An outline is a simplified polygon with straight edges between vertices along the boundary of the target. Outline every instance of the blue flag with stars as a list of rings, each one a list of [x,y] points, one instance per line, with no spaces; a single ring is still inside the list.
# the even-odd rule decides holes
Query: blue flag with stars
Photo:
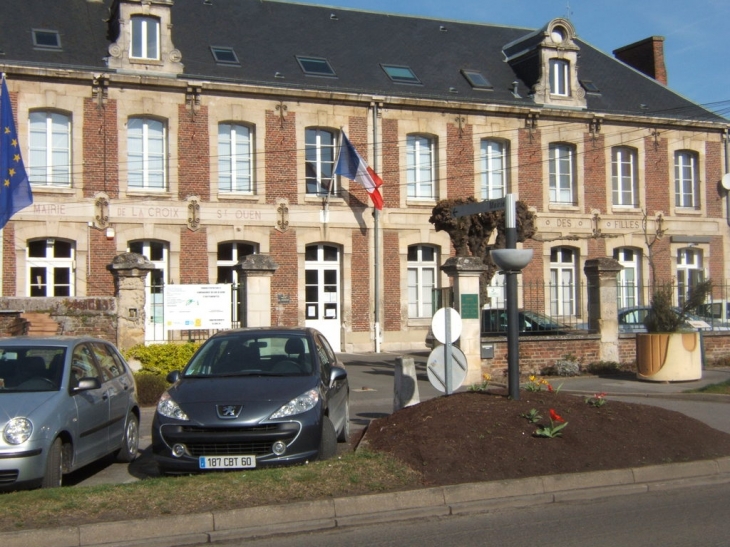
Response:
[[[30,185],[21,156],[12,110],[10,98],[7,87],[5,78],[3,73],[2,78],[2,94],[0,98],[0,228],[1,230],[15,213],[33,203],[33,199]]]

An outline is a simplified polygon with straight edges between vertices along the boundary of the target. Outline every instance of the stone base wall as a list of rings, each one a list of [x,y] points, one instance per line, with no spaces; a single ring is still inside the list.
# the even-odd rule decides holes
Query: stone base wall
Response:
[[[0,337],[11,337],[10,326],[18,320],[23,312],[45,313],[60,326],[59,333],[66,335],[87,335],[105,339],[113,343],[117,344],[117,303],[115,298],[109,297],[38,298],[4,297],[0,299]]]

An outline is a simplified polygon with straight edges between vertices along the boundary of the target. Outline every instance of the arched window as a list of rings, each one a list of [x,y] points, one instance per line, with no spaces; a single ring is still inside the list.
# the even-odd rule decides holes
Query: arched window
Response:
[[[431,199],[435,197],[435,183],[436,179],[435,170],[435,139],[421,135],[407,135],[407,190],[409,198],[420,198]]]
[[[34,185],[41,185],[67,187],[71,185],[71,119],[68,115],[56,112],[46,111],[34,111],[29,114],[29,141],[28,174],[30,183]]]
[[[677,207],[698,208],[700,204],[699,193],[698,156],[696,152],[685,150],[675,152],[675,204]]]
[[[576,203],[575,196],[575,146],[565,143],[553,143],[549,145],[549,188],[550,202],[555,203],[572,204]]]
[[[325,129],[312,127],[305,130],[305,158],[306,194],[319,196],[334,195],[340,195],[334,175],[334,164],[337,138],[335,132]]]
[[[570,71],[570,64],[567,60],[561,59],[550,59],[549,64],[550,73],[549,77],[550,89],[550,93],[554,95],[565,96],[571,96],[569,73]]]
[[[131,32],[130,49],[129,54],[131,58],[140,59],[158,60],[160,57],[160,23],[157,18],[145,16],[136,15],[131,17]]]
[[[508,147],[506,143],[502,141],[489,139],[483,139],[481,142],[481,195],[482,199],[495,199],[504,197],[507,189],[507,151]]]
[[[165,124],[161,121],[146,117],[129,117],[128,124],[127,156],[128,160],[128,186],[133,189],[166,190],[166,137]]]
[[[232,123],[221,123],[218,127],[218,160],[219,190],[225,192],[253,193],[253,132],[251,128],[245,125]]]

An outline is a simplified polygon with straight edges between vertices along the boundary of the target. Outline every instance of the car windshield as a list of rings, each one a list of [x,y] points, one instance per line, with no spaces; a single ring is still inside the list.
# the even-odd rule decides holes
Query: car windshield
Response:
[[[534,330],[549,330],[565,328],[567,326],[557,323],[549,317],[538,312],[530,311],[521,312],[526,320],[526,323],[531,323]]]
[[[66,349],[61,347],[31,346],[0,346],[0,394],[14,392],[25,392],[58,391],[61,385]]]
[[[183,372],[183,377],[259,376],[291,376],[310,375],[313,370],[312,352],[307,338],[299,333],[253,333],[242,332],[208,340],[193,357]]]

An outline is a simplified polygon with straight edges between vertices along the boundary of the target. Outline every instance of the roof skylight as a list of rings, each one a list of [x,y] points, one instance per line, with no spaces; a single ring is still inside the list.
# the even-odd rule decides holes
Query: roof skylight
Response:
[[[381,64],[381,66],[391,80],[398,83],[420,84],[420,81],[412,70],[408,66],[389,65]]]
[[[33,29],[32,33],[34,46],[38,48],[47,49],[61,49],[61,43],[58,31],[51,30]]]
[[[585,90],[590,93],[600,93],[600,90],[594,82],[590,80],[580,80],[580,83]]]
[[[295,56],[302,70],[305,74],[312,75],[321,76],[336,77],[336,73],[326,59],[313,57]]]
[[[233,65],[241,65],[234,50],[229,47],[225,47],[211,46],[210,48],[213,55],[217,63]]]
[[[461,72],[466,79],[473,88],[478,89],[493,89],[492,85],[489,81],[481,72],[474,70],[470,70],[462,69]]]

